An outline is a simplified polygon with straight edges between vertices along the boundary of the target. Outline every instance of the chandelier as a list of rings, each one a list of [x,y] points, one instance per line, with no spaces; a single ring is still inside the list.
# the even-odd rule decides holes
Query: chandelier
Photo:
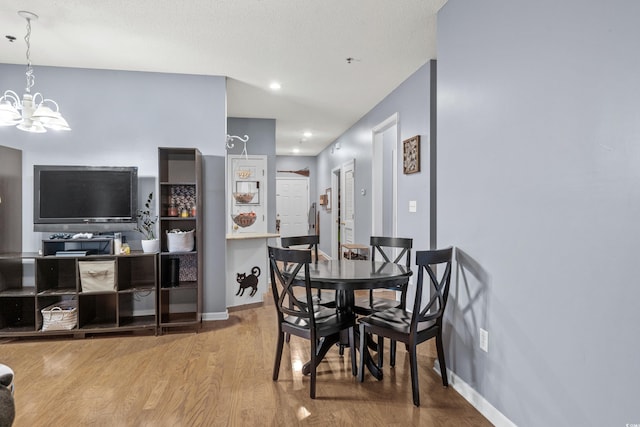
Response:
[[[53,100],[44,98],[40,92],[32,94],[31,89],[34,85],[35,80],[34,71],[31,64],[30,49],[31,21],[39,19],[36,14],[26,11],[21,11],[17,13],[27,21],[27,31],[25,39],[27,47],[26,54],[27,63],[25,92],[21,99],[15,91],[7,90],[0,98],[0,126],[11,126],[16,125],[19,130],[36,133],[44,133],[47,129],[60,130],[71,130],[67,122],[59,112],[58,104]]]

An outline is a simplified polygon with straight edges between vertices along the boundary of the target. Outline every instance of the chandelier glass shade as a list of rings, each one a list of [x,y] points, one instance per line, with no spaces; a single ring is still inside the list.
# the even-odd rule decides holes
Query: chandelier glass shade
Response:
[[[44,98],[40,92],[32,94],[30,89],[34,86],[35,78],[30,57],[30,46],[31,20],[37,19],[37,15],[26,11],[19,11],[18,14],[27,20],[27,32],[25,39],[27,46],[26,56],[27,60],[26,80],[27,84],[22,98],[15,92],[7,89],[0,97],[0,126],[17,126],[19,130],[35,133],[45,133],[47,129],[58,130],[71,130],[68,123],[59,112],[58,104],[53,100]]]

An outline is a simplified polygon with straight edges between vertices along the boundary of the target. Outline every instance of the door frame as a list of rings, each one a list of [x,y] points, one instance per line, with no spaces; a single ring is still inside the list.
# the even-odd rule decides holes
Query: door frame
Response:
[[[339,189],[340,182],[341,166],[331,169],[331,196],[332,200],[330,202],[332,207],[331,212],[330,226],[331,232],[331,259],[339,259],[339,253],[338,228],[341,220],[338,199],[340,192],[340,187]]]

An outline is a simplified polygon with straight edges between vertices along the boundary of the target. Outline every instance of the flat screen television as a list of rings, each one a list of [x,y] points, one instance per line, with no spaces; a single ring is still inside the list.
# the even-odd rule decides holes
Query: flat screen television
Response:
[[[93,232],[129,230],[136,226],[137,194],[138,188],[137,167],[66,166],[34,165],[34,231],[55,232]]]

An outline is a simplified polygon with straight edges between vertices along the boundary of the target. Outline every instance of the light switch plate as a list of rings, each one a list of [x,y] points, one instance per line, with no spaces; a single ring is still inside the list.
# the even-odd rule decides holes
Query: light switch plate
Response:
[[[413,200],[414,201],[409,201],[409,212],[417,212],[417,201]]]
[[[488,352],[488,331],[482,328],[480,328],[479,333],[480,331],[479,338],[479,345],[480,349],[486,352]]]

